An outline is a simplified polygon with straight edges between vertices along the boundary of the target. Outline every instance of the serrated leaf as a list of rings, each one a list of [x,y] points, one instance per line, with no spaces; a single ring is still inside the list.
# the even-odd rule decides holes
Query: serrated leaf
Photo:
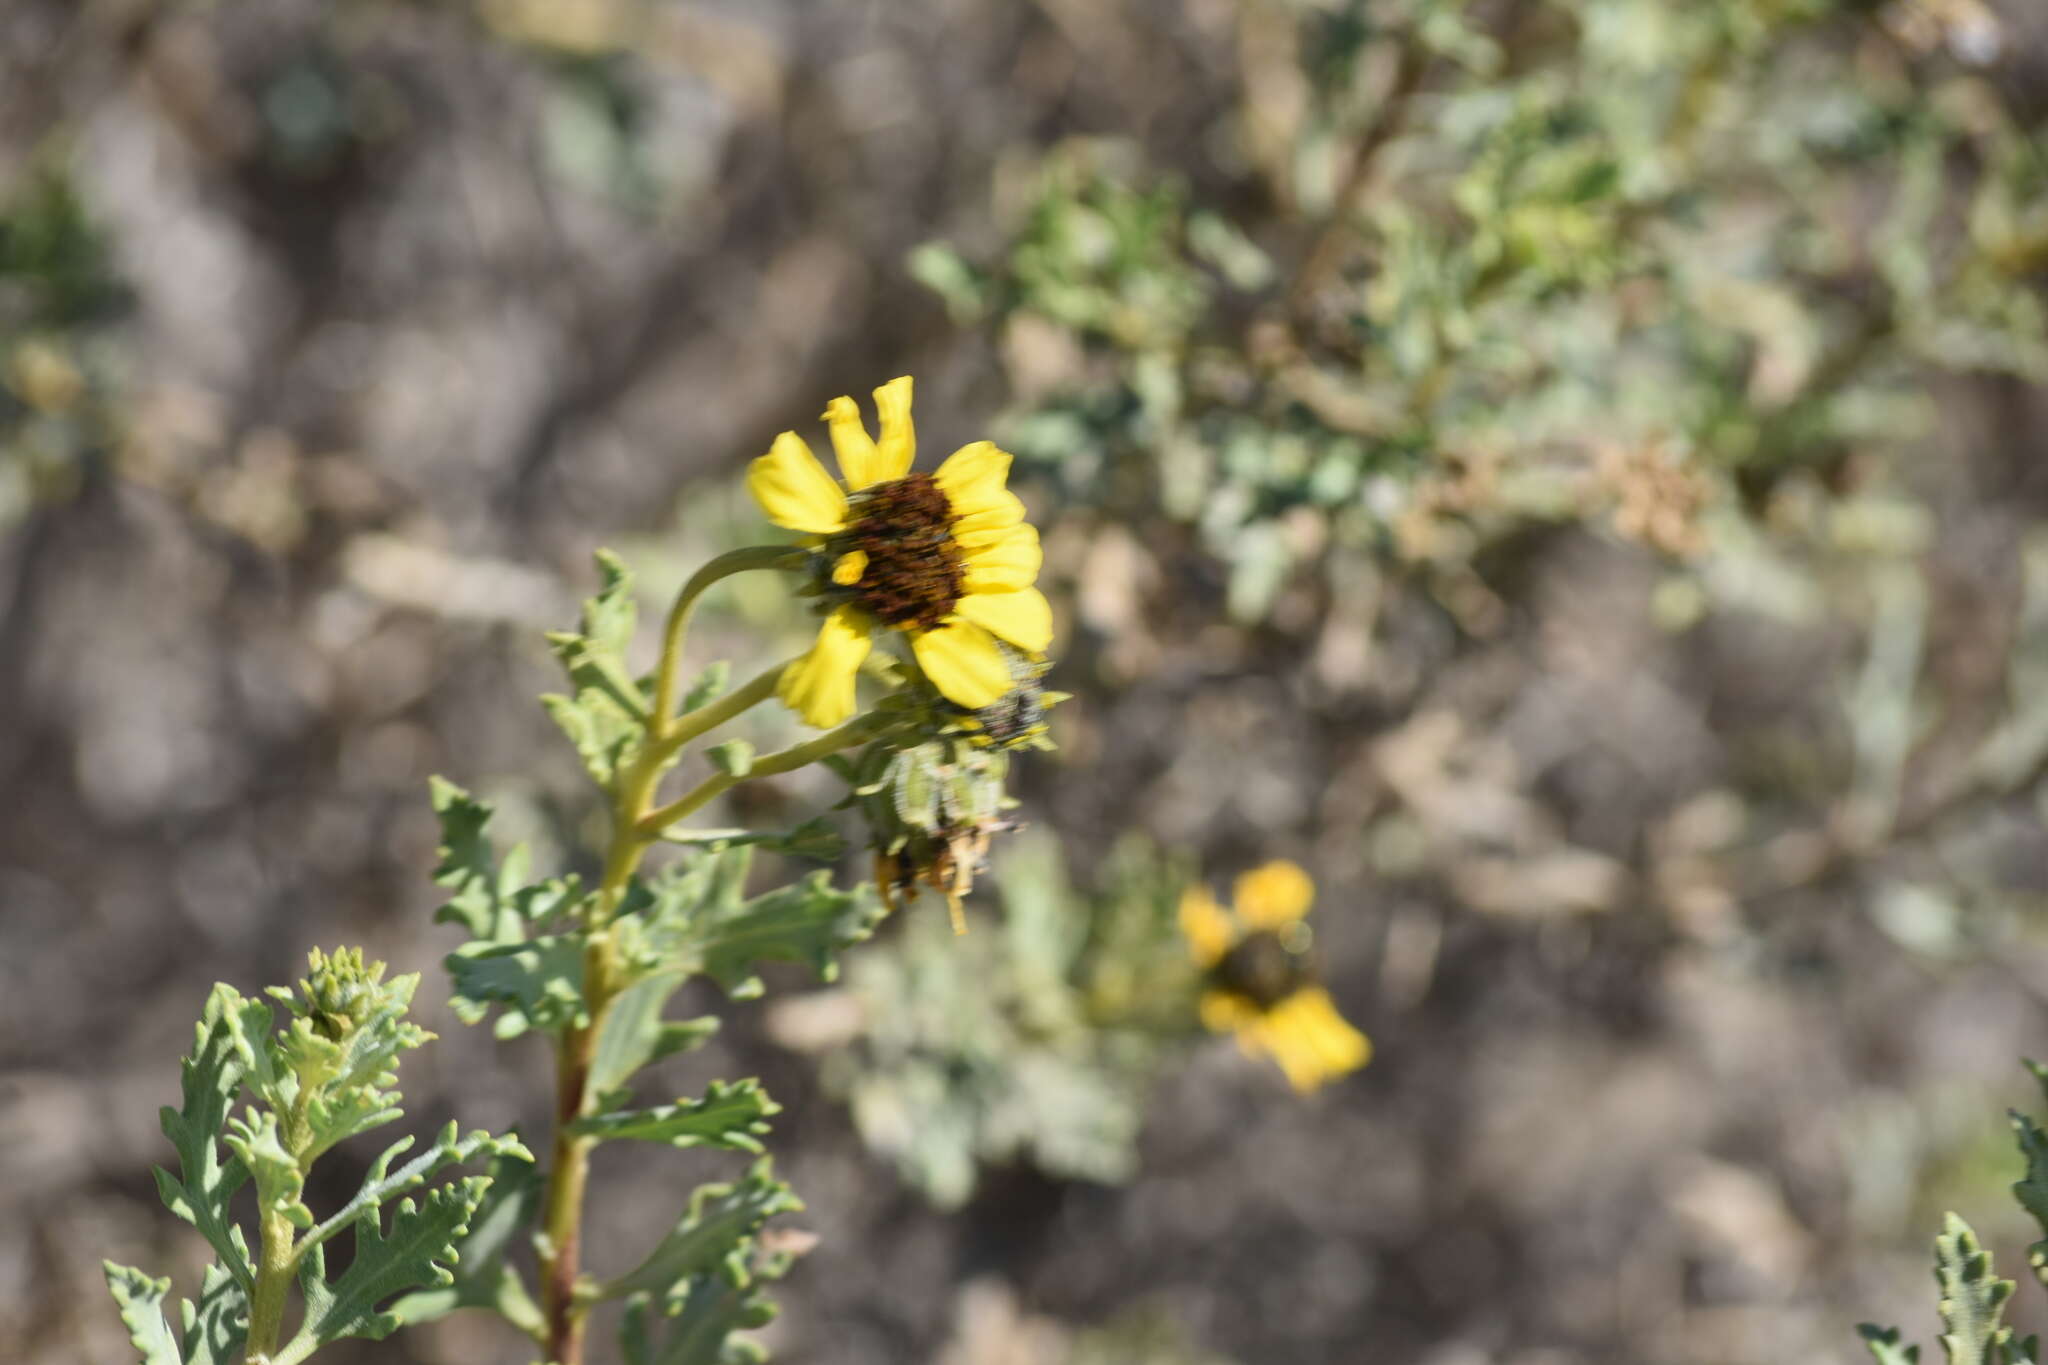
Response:
[[[526,876],[527,856],[522,845],[508,854],[501,871],[486,830],[494,809],[438,775],[430,779],[431,802],[441,825],[441,842],[432,880],[454,893],[434,914],[435,921],[461,923],[475,939],[490,943],[514,942],[521,938],[520,916],[511,896]]]
[[[733,1082],[713,1081],[703,1098],[640,1110],[617,1111],[580,1118],[569,1125],[570,1133],[606,1140],[635,1140],[661,1142],[679,1148],[706,1146],[761,1152],[760,1138],[770,1130],[765,1119],[780,1110],[756,1081],[750,1078]]]
[[[551,1032],[588,1023],[588,1013],[582,992],[584,950],[580,937],[554,934],[511,945],[467,944],[443,960],[455,988],[450,1004],[465,1023],[478,1023],[495,1004],[518,1024],[513,1030],[500,1020],[501,1037],[531,1027]]]
[[[161,1200],[171,1212],[195,1226],[239,1285],[246,1290],[253,1285],[253,1271],[243,1235],[230,1218],[227,1204],[250,1174],[238,1160],[222,1165],[216,1143],[246,1066],[237,1054],[239,1017],[248,1001],[223,983],[213,988],[196,1031],[194,1050],[181,1064],[183,1107],[160,1110],[161,1129],[179,1155],[181,1176],[176,1178],[159,1166],[154,1172]]]
[[[456,1244],[452,1284],[407,1294],[387,1309],[407,1327],[434,1320],[460,1308],[489,1308],[538,1341],[545,1338],[545,1319],[514,1266],[505,1259],[520,1233],[534,1222],[544,1189],[539,1170],[531,1161],[501,1155],[493,1160],[487,1173],[491,1182],[472,1218],[469,1232]]]
[[[729,1184],[700,1186],[693,1194],[687,1212],[640,1266],[601,1287],[599,1298],[613,1299],[640,1293],[665,1295],[692,1277],[713,1274],[742,1287],[749,1282],[753,1235],[771,1215],[802,1210],[803,1205],[787,1185],[772,1175],[772,1162],[764,1159],[753,1166],[742,1180]]]
[[[608,787],[639,745],[649,713],[649,702],[626,662],[637,618],[630,574],[614,554],[601,550],[596,557],[602,582],[599,594],[583,603],[581,631],[549,632],[548,641],[573,685],[570,695],[543,697],[543,704],[577,749],[588,770],[600,784]]]
[[[1898,1328],[1881,1329],[1872,1324],[1860,1324],[1858,1331],[1866,1347],[1879,1365],[1918,1365],[1919,1349],[1918,1345],[1902,1345]]]
[[[182,1354],[163,1315],[163,1303],[171,1288],[170,1278],[153,1279],[139,1270],[105,1261],[103,1267],[108,1286],[133,1345],[140,1353],[141,1365],[183,1365]]]
[[[748,901],[739,898],[752,852],[746,847],[706,853],[653,882],[637,905],[647,924],[646,942],[659,954],[665,970],[685,976],[709,974],[734,998],[751,998],[762,990],[755,968],[772,960],[809,964],[825,981],[836,977],[836,953],[870,935],[885,911],[865,883],[847,892],[832,887],[828,872],[816,872],[799,882]]]
[[[2029,1117],[2015,1110],[2008,1110],[2020,1152],[2026,1163],[2024,1175],[2011,1188],[2016,1199],[2042,1229],[2045,1238],[2029,1247],[2029,1263],[2036,1276],[2044,1285],[2048,1285],[2048,1135]],[[2048,1094],[2048,1069],[2029,1058],[2023,1064]]]
[[[1952,1212],[1945,1217],[1943,1234],[1936,1239],[1936,1276],[1941,1295],[1939,1312],[1946,1331],[1939,1339],[1952,1365],[1999,1365],[2013,1358],[2009,1347],[2013,1330],[2000,1324],[2003,1308],[2015,1285],[1994,1275],[1989,1253],[1983,1250],[1971,1228]]]
[[[331,1285],[326,1278],[324,1246],[312,1246],[300,1264],[300,1284],[305,1303],[304,1321],[293,1339],[273,1356],[274,1365],[295,1365],[320,1347],[348,1336],[380,1340],[402,1325],[400,1317],[376,1306],[410,1290],[453,1283],[451,1263],[490,1179],[473,1175],[429,1191],[419,1203],[403,1199],[392,1213],[387,1233],[378,1210],[367,1210],[353,1220],[355,1255],[347,1270]]]
[[[356,1221],[373,1213],[381,1204],[418,1186],[442,1167],[475,1159],[479,1154],[531,1162],[532,1156],[514,1135],[498,1139],[482,1131],[462,1135],[452,1120],[439,1134],[431,1148],[395,1171],[390,1170],[391,1162],[412,1148],[414,1138],[407,1136],[389,1146],[373,1162],[360,1189],[343,1208],[306,1234],[300,1245],[310,1248],[325,1242]]]
[[[765,1325],[777,1315],[776,1305],[757,1289],[738,1286],[717,1276],[700,1276],[691,1278],[664,1308],[645,1295],[629,1299],[621,1330],[621,1343],[628,1365],[757,1365],[767,1359],[767,1351],[759,1344],[733,1334]]]
[[[231,1275],[217,1263],[206,1268],[198,1301],[186,1301],[181,1308],[182,1333],[181,1337],[184,1365],[230,1365],[241,1360],[248,1327],[249,1310],[248,1299]]]
[[[162,1310],[172,1281],[151,1279],[141,1271],[103,1261],[108,1284],[143,1365],[226,1365],[240,1360],[247,1329],[247,1298],[230,1273],[217,1263],[207,1266],[199,1300],[182,1302],[180,1311],[181,1331],[174,1337]]]

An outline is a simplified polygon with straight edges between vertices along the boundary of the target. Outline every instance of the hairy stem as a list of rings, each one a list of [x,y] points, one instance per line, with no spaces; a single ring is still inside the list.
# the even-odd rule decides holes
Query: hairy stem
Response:
[[[274,1355],[279,1346],[288,1292],[296,1270],[295,1228],[283,1213],[266,1210],[260,1222],[260,1258],[250,1305],[250,1318],[246,1347],[246,1358],[251,1365],[262,1365]]]
[[[807,555],[802,548],[783,546],[756,546],[732,551],[714,558],[691,576],[678,594],[665,623],[654,698],[653,717],[657,733],[665,732],[677,699],[683,645],[689,618],[703,592],[722,578],[751,569],[787,569],[801,566]]]

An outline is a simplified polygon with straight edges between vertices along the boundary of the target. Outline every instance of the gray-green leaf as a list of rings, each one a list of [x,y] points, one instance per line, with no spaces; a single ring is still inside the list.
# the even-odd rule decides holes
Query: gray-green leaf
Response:
[[[780,1110],[755,1079],[747,1078],[735,1082],[713,1081],[704,1097],[651,1108],[599,1114],[577,1120],[569,1126],[572,1133],[604,1140],[638,1140],[660,1142],[679,1148],[706,1146],[761,1152],[760,1138],[770,1130],[766,1118]]]

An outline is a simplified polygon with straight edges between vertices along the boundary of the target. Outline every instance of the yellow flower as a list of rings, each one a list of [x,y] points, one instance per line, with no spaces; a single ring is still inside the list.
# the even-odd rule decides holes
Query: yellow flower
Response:
[[[1304,919],[1314,898],[1314,885],[1304,870],[1292,862],[1274,861],[1241,876],[1235,885],[1235,914],[1224,910],[1202,886],[1191,887],[1180,901],[1180,922],[1195,960],[1206,972],[1200,1007],[1203,1023],[1214,1032],[1233,1032],[1247,1055],[1270,1055],[1296,1090],[1305,1093],[1364,1065],[1371,1056],[1371,1042],[1341,1017],[1327,991],[1316,982]]]
[[[952,453],[932,474],[913,473],[912,380],[906,375],[873,391],[881,430],[871,438],[851,397],[834,398],[823,414],[845,482],[836,481],[797,434],[785,431],[749,469],[748,488],[773,523],[808,535],[821,556],[821,587],[831,607],[813,647],[786,667],[777,694],[810,724],[823,728],[841,724],[855,712],[855,679],[878,627],[905,634],[918,667],[945,698],[971,710],[990,706],[1012,688],[1011,671],[997,640],[1034,653],[1047,649],[1052,637],[1051,608],[1033,585],[1043,558],[1037,531],[1024,520],[1024,505],[1005,485],[1012,457],[984,440]]]

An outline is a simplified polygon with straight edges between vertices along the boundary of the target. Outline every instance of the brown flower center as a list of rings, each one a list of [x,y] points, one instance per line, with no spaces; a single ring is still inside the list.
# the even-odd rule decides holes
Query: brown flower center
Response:
[[[929,474],[915,473],[870,487],[854,495],[852,527],[832,540],[832,548],[837,556],[859,551],[867,556],[865,569],[849,590],[863,608],[890,627],[931,630],[950,614],[961,595],[965,566],[961,550],[951,533],[954,518],[949,499]]]
[[[1275,932],[1262,930],[1249,934],[1230,948],[1211,970],[1211,981],[1215,988],[1244,998],[1264,1012],[1316,981],[1315,965],[1309,953],[1291,950]]]

